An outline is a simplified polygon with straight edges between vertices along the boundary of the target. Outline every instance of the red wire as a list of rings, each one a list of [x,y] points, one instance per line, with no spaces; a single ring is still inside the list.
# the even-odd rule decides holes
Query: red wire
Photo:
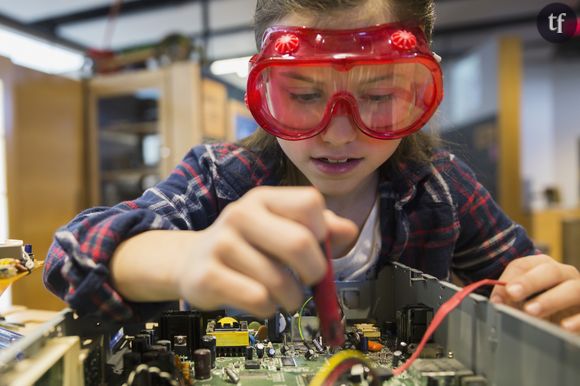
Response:
[[[414,353],[403,365],[393,370],[393,374],[397,376],[401,374],[408,369],[417,358],[418,358],[424,347],[432,335],[442,322],[446,316],[460,304],[464,298],[477,289],[482,286],[491,285],[497,285],[506,286],[505,282],[489,279],[485,279],[480,281],[470,284],[457,293],[441,306],[437,312]]]

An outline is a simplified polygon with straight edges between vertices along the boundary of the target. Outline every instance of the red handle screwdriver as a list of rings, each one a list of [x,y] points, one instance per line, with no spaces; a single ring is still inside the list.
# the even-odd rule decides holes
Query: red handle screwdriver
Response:
[[[339,347],[343,345],[345,341],[344,334],[344,328],[341,322],[340,312],[331,260],[330,241],[328,236],[324,244],[324,248],[328,266],[326,273],[322,280],[313,287],[313,295],[320,324],[321,333],[323,338],[330,347]]]

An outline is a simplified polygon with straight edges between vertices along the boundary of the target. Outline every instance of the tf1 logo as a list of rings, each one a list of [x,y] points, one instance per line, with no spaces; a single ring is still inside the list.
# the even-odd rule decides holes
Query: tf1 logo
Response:
[[[537,26],[539,31],[543,38],[552,43],[563,43],[567,41],[578,34],[578,21],[577,16],[573,9],[566,4],[558,3],[552,3],[543,8],[538,15],[537,20]]]

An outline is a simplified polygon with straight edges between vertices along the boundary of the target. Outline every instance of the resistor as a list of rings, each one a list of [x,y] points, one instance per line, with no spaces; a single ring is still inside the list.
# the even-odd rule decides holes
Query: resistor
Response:
[[[312,343],[318,352],[319,353],[323,353],[325,350],[323,346],[321,344],[317,339],[313,339],[312,342]]]
[[[240,380],[239,376],[230,368],[229,367],[224,369],[229,381],[235,384],[237,384]]]

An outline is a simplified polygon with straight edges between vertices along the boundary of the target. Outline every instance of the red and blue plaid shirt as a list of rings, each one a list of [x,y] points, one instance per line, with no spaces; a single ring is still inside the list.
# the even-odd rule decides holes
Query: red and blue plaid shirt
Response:
[[[273,166],[280,160],[267,159],[234,144],[214,144],[194,147],[167,179],[132,201],[123,202],[111,208],[99,207],[86,210],[57,232],[45,262],[44,271],[44,284],[81,314],[94,313],[118,320],[146,320],[166,307],[168,303],[135,303],[124,300],[111,284],[109,262],[116,248],[122,241],[145,231],[162,229],[201,230],[211,225],[226,205],[238,199],[254,186],[280,184],[280,179]],[[441,279],[448,278],[452,271],[467,283],[485,278],[498,278],[508,263],[515,258],[537,253],[523,228],[507,217],[465,164],[450,153],[439,151],[433,156],[431,164],[423,165],[414,164],[402,165],[400,172],[379,184],[382,245],[377,269],[388,261],[397,261]],[[160,256],[160,264],[171,264],[171,256]]]

